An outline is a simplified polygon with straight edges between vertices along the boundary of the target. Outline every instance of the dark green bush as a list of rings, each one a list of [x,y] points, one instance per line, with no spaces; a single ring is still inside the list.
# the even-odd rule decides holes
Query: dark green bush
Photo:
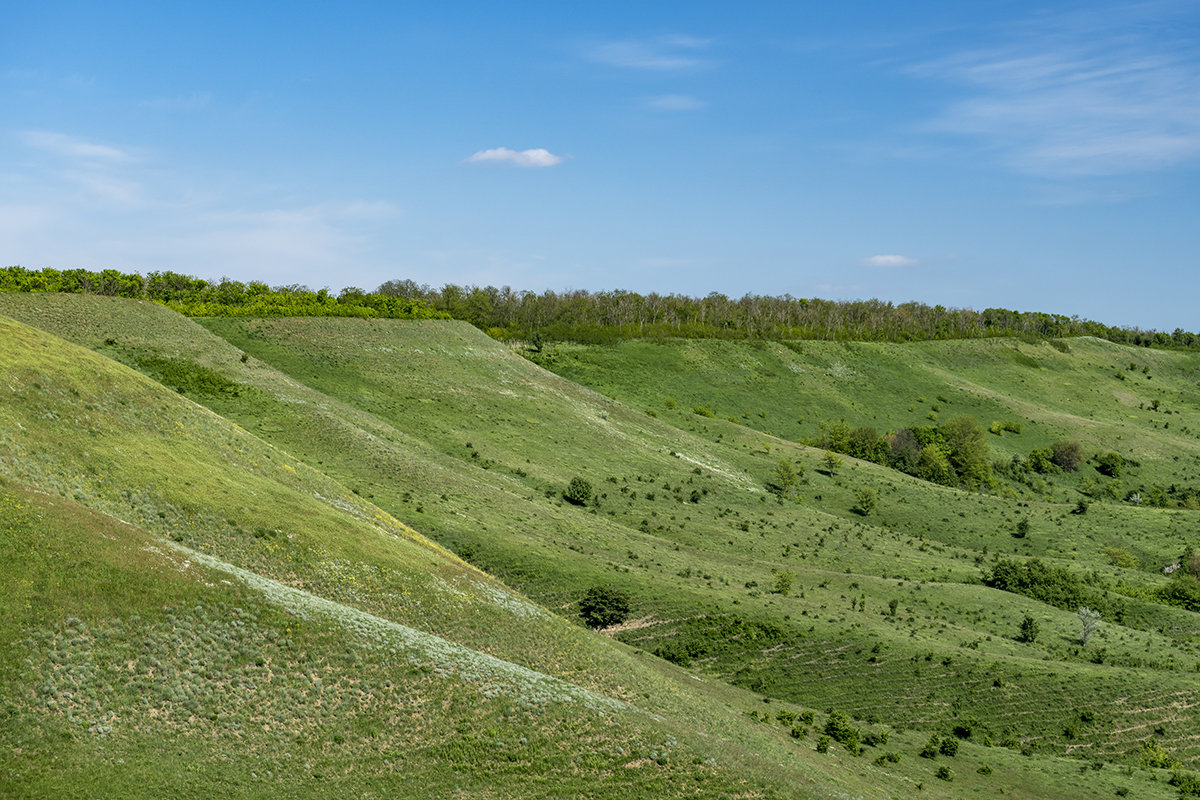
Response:
[[[861,731],[854,727],[850,719],[845,713],[838,711],[832,711],[829,716],[823,732],[841,744],[851,753],[856,754],[860,751]]]
[[[585,506],[591,501],[593,494],[593,489],[590,483],[582,477],[577,476],[572,478],[563,496],[567,501],[575,505],[581,506]]]
[[[629,600],[625,593],[610,586],[595,586],[587,591],[580,603],[580,615],[589,626],[597,629],[619,624],[628,618],[631,608]]]

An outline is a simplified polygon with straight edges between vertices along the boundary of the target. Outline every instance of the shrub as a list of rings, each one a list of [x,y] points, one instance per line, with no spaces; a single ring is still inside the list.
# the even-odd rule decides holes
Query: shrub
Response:
[[[919,755],[924,758],[933,759],[937,757],[939,750],[940,738],[934,733],[919,752]]]
[[[886,745],[889,741],[890,735],[887,731],[877,732],[872,732],[868,731],[863,738],[863,743],[868,746],[875,747],[882,745]]]
[[[952,737],[943,737],[938,748],[941,754],[950,757],[956,756],[959,747],[959,743],[957,739]]]
[[[1061,440],[1056,442],[1051,446],[1052,454],[1051,459],[1054,464],[1065,471],[1076,471],[1082,461],[1082,445],[1076,440]]]
[[[775,578],[773,589],[772,591],[777,594],[788,595],[793,585],[795,576],[793,572],[789,570],[774,570],[773,574]]]
[[[1024,466],[1028,470],[1044,474],[1052,474],[1060,471],[1060,469],[1053,459],[1054,455],[1052,448],[1039,448],[1031,451],[1024,462]]]
[[[936,775],[937,778],[948,782],[953,780],[953,774],[949,767],[944,765],[937,770]]]
[[[1030,615],[1026,615],[1022,621],[1018,638],[1020,642],[1031,643],[1035,641],[1039,633],[1039,627],[1037,622]]]
[[[864,516],[869,516],[876,508],[878,503],[876,492],[870,488],[863,488],[856,493],[856,505],[854,510]]]
[[[1094,456],[1097,471],[1106,476],[1111,478],[1115,478],[1119,477],[1125,464],[1124,458],[1119,454],[1115,452],[1102,453]]]
[[[803,467],[798,470],[788,459],[780,459],[777,463],[771,480],[768,484],[768,489],[782,497],[790,496],[803,476]]]
[[[1181,797],[1190,796],[1200,796],[1200,773],[1175,767],[1168,782],[1172,786],[1176,787],[1179,791]]]
[[[829,736],[822,735],[819,738],[816,745],[816,751],[820,753],[827,753],[829,746],[831,740]]]
[[[991,464],[989,450],[984,430],[978,421],[968,416],[959,416],[939,428],[949,448],[948,459],[958,478],[965,486],[974,487],[991,479]]]
[[[1105,553],[1112,565],[1124,568],[1136,569],[1140,564],[1136,556],[1124,549],[1113,547],[1105,547]]]
[[[593,489],[590,483],[581,477],[577,476],[572,478],[563,496],[567,501],[575,505],[582,506],[586,506],[593,496]]]
[[[1142,743],[1139,755],[1139,765],[1143,767],[1171,769],[1177,767],[1178,763],[1168,751],[1155,741],[1149,740]]]
[[[625,593],[611,586],[595,586],[587,591],[580,603],[580,615],[589,626],[597,629],[619,624],[627,619],[631,609],[628,597]]]
[[[1162,602],[1190,610],[1200,612],[1200,581],[1182,569],[1177,569],[1169,582],[1158,590],[1157,597]]]
[[[852,754],[857,754],[860,749],[861,732],[852,724],[850,719],[844,712],[834,711],[829,714],[824,730],[825,734],[841,744]]]
[[[1001,557],[994,565],[990,573],[984,575],[983,582],[988,586],[1017,594],[1021,594],[1060,608],[1077,608],[1085,599],[1085,592],[1078,578],[1064,568],[1046,564],[1037,559],[1031,559],[1023,563]]]

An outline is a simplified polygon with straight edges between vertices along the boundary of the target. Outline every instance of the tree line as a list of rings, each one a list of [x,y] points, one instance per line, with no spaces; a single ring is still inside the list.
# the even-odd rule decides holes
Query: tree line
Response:
[[[550,340],[601,343],[633,338],[811,339],[897,342],[1006,336],[1052,339],[1088,335],[1127,345],[1200,349],[1200,336],[1178,329],[1171,333],[1114,326],[1063,315],[992,308],[979,311],[913,302],[897,304],[876,299],[843,301],[748,294],[736,299],[714,292],[703,297],[623,291],[518,291],[505,287],[446,284],[438,288],[408,280],[390,280],[371,291],[349,286],[336,294],[299,285],[270,287],[259,281],[244,283],[226,278],[213,282],[173,272],[125,273],[115,270],[53,269],[31,270],[17,266],[0,269],[0,291],[63,292],[89,293],[154,300],[191,316],[347,316],[413,318],[451,318],[467,321],[498,339]]]
[[[449,319],[448,313],[432,308],[425,300],[345,289],[336,298],[325,289],[316,291],[297,285],[271,287],[260,281],[245,283],[224,278],[214,282],[173,272],[123,273],[114,269],[95,271],[80,269],[59,270],[51,268],[36,271],[18,267],[0,268],[0,292],[60,292],[114,296],[158,302],[188,316],[246,317],[331,316],[414,319]]]

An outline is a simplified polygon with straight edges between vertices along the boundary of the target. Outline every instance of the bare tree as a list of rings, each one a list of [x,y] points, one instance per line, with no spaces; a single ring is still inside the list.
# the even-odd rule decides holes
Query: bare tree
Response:
[[[1081,643],[1085,648],[1092,635],[1098,630],[1101,618],[1099,612],[1093,610],[1085,606],[1081,606],[1076,613],[1081,623]]]

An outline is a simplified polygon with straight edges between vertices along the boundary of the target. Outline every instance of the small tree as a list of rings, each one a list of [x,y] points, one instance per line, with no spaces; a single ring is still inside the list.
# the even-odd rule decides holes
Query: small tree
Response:
[[[838,469],[842,466],[843,460],[840,455],[830,450],[826,450],[824,457],[824,463],[827,471],[830,476],[836,475]]]
[[[774,570],[773,574],[775,577],[773,592],[785,596],[789,594],[793,584],[795,576],[793,572],[789,570]]]
[[[1051,461],[1060,468],[1066,471],[1076,471],[1083,460],[1083,450],[1080,442],[1073,440],[1061,440],[1054,443],[1051,447],[1052,452]]]
[[[575,476],[570,482],[563,496],[569,502],[575,505],[584,506],[591,500],[593,493],[592,485],[586,480],[581,477]]]
[[[852,754],[856,754],[860,751],[861,731],[854,727],[849,717],[843,712],[835,710],[830,713],[824,729],[824,733],[840,743]]]
[[[788,459],[780,459],[776,465],[769,488],[782,497],[791,496],[803,475],[803,471],[798,471]]]
[[[1100,613],[1085,606],[1081,606],[1076,613],[1081,623],[1081,644],[1086,647],[1089,640],[1099,627],[1101,619]]]
[[[1020,627],[1020,632],[1017,640],[1026,643],[1031,643],[1035,641],[1039,633],[1039,626],[1035,619],[1027,614],[1022,621]]]
[[[855,510],[863,516],[868,516],[875,511],[878,502],[876,492],[870,488],[863,488],[856,493],[856,505]]]
[[[1025,518],[1018,521],[1013,535],[1017,538],[1025,538],[1029,533],[1031,529],[1031,524],[1029,518]]]
[[[1119,454],[1115,452],[1109,452],[1102,454],[1097,454],[1093,457],[1096,463],[1096,469],[1102,474],[1113,479],[1119,477],[1125,464],[1124,458]]]
[[[625,593],[611,586],[595,586],[587,591],[580,603],[580,615],[590,627],[598,629],[622,623],[627,619],[631,609],[629,599]]]

